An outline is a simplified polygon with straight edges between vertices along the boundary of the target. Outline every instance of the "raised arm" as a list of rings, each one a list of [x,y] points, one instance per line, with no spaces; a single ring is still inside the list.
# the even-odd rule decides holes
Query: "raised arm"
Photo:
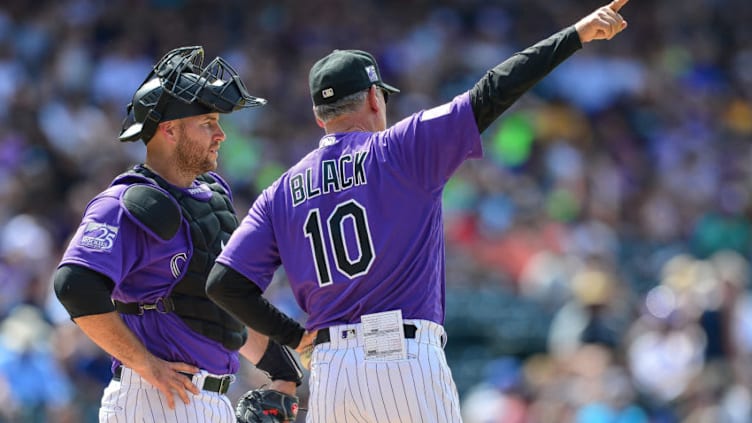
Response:
[[[610,39],[627,27],[627,23],[618,12],[629,0],[615,0],[608,5],[600,8],[579,20],[576,24],[564,29],[526,49],[515,54],[486,73],[470,91],[471,102],[479,131],[483,131],[526,92],[565,60],[582,47],[582,44],[599,39]]]

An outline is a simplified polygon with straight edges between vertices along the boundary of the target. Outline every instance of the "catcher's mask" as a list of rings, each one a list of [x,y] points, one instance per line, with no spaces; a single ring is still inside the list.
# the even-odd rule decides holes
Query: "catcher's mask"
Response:
[[[120,141],[135,141],[142,139],[146,144],[152,138],[159,122],[214,112],[229,113],[242,108],[257,107],[265,104],[267,100],[250,95],[238,74],[223,58],[217,57],[203,68],[204,50],[200,45],[173,49],[164,56],[156,65],[133,96],[132,102],[127,105],[127,113],[119,137]]]

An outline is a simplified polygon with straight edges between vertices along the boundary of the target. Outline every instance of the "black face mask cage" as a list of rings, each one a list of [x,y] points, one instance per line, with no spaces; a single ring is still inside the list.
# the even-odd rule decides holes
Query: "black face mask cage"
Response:
[[[160,78],[164,90],[171,95],[187,103],[198,102],[221,113],[228,113],[239,109],[264,105],[266,100],[250,95],[235,69],[230,66],[224,59],[218,57],[211,61],[206,67],[202,67],[204,55],[202,47],[184,47],[170,51],[154,68],[154,73]]]
[[[173,49],[169,52],[155,65],[134,96],[134,100],[128,105],[122,129],[119,137],[120,141],[135,141],[142,138],[146,143],[152,137],[158,124],[164,119],[166,109],[171,100],[178,100],[189,105],[195,103],[215,112],[228,113],[244,108],[255,107],[265,105],[267,100],[250,95],[237,72],[224,59],[217,57],[204,67],[204,49],[200,46],[190,46]],[[144,118],[137,119],[137,107]]]

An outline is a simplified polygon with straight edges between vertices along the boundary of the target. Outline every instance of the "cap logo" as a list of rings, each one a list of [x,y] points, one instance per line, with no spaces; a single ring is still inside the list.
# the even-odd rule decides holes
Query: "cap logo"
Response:
[[[321,94],[323,98],[329,98],[333,96],[334,96],[334,92],[333,88],[328,88],[321,91]]]
[[[371,65],[364,68],[369,78],[370,82],[376,82],[379,80],[378,76],[376,72],[375,66]]]

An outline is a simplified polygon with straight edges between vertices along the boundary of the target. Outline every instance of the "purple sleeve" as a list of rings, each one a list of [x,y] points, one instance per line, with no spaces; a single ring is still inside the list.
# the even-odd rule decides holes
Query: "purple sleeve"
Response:
[[[271,188],[267,188],[256,200],[247,214],[233,234],[216,261],[230,267],[255,283],[264,291],[271,282],[275,271],[281,264],[277,243],[273,230],[271,219]],[[244,258],[252,256],[252,263]]]
[[[119,284],[142,255],[138,243],[140,229],[127,217],[120,205],[119,195],[103,194],[94,199],[88,206],[81,223],[71,240],[64,254],[60,264],[76,264],[98,272],[110,278],[114,283]]]
[[[467,92],[456,97],[449,103],[417,113],[397,123],[382,134],[381,144],[385,162],[397,162],[399,168],[408,173],[409,178],[416,181],[429,190],[441,189],[458,167],[468,158],[478,158],[482,156],[482,146],[480,136],[470,102],[469,95]]]

